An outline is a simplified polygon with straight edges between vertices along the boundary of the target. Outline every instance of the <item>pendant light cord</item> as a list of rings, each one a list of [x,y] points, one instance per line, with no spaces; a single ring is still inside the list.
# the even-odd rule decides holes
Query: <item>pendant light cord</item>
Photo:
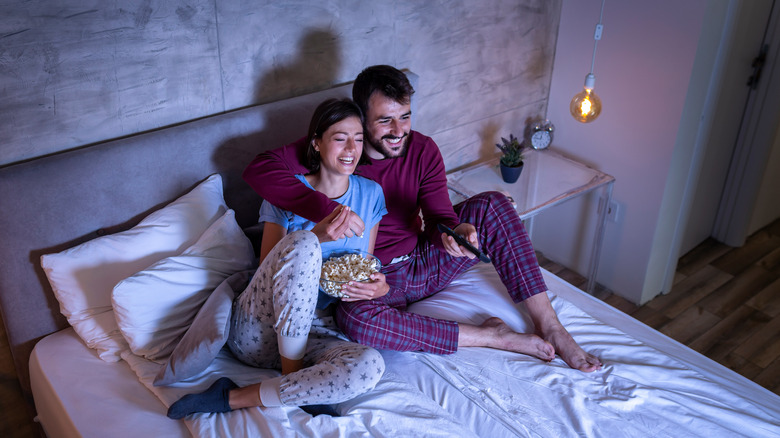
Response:
[[[590,75],[592,75],[594,70],[596,51],[598,42],[601,38],[603,27],[602,23],[603,17],[604,6],[605,0],[602,0],[600,15],[599,20],[594,33],[594,47],[590,71]]]

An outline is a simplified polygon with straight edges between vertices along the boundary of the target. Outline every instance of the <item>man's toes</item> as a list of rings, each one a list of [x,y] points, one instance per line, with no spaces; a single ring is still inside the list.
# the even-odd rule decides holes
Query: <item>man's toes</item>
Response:
[[[555,357],[555,350],[553,346],[547,342],[544,342],[544,343],[541,349],[541,358],[545,360],[550,361],[554,359]]]
[[[591,355],[587,355],[582,361],[581,365],[576,368],[584,372],[592,372],[600,369],[602,365],[599,359]]]

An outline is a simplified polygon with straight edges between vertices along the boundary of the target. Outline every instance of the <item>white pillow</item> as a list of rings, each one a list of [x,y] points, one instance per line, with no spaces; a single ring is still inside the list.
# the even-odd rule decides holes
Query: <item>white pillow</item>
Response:
[[[254,253],[251,243],[236,222],[233,210],[228,210],[224,215],[208,228],[197,242],[181,254],[164,259],[118,283],[113,291],[113,307],[118,325],[134,354],[154,360],[168,357],[191,324],[203,304],[212,292],[226,279],[234,273],[251,269],[254,262]]]
[[[233,274],[220,284],[210,295],[201,307],[188,329],[171,353],[163,367],[159,371],[153,383],[154,386],[169,385],[193,377],[207,369],[217,356],[225,344],[229,335],[233,301],[235,297],[243,292],[254,274],[255,270],[248,270]]]
[[[49,254],[41,256],[41,263],[60,305],[61,312],[88,347],[96,349],[103,360],[111,362],[119,360],[121,352],[127,349],[127,344],[119,331],[112,308],[111,295],[114,286],[121,280],[164,258],[178,254],[198,240],[205,230],[227,210],[223,197],[222,178],[216,174],[206,179],[191,191],[165,207],[151,214],[130,230],[97,238],[56,254]]]

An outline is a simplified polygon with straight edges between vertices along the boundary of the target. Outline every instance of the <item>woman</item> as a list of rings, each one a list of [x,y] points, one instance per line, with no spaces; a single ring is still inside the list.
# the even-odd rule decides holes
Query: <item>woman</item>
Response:
[[[335,403],[348,400],[373,388],[384,372],[384,363],[380,354],[372,348],[350,342],[338,329],[331,315],[334,299],[319,292],[318,287],[323,252],[338,248],[350,248],[373,252],[379,221],[386,211],[383,193],[378,184],[353,174],[358,163],[364,160],[362,153],[363,138],[362,113],[352,101],[331,99],[320,104],[313,114],[308,133],[307,165],[312,172],[296,176],[308,186],[325,194],[343,205],[317,224],[266,203],[261,206],[260,219],[264,224],[259,267],[249,285],[234,301],[228,345],[238,360],[257,367],[282,369],[282,376],[240,388],[228,378],[220,378],[205,392],[186,396],[169,407],[168,416],[177,419],[196,412],[223,412],[253,406],[305,406]],[[351,209],[361,217],[370,233],[366,236],[349,236],[347,213]],[[373,273],[371,278],[380,296],[389,290],[382,273]],[[351,300],[367,297],[344,297]]]

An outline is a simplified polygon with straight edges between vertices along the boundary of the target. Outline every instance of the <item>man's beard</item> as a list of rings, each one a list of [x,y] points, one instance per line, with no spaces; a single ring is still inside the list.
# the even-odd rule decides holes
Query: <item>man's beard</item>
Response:
[[[408,151],[409,141],[409,133],[404,133],[402,140],[400,144],[400,148],[396,151],[390,149],[381,139],[388,138],[395,138],[392,136],[385,136],[377,141],[369,138],[369,142],[374,149],[386,158],[404,157]]]

